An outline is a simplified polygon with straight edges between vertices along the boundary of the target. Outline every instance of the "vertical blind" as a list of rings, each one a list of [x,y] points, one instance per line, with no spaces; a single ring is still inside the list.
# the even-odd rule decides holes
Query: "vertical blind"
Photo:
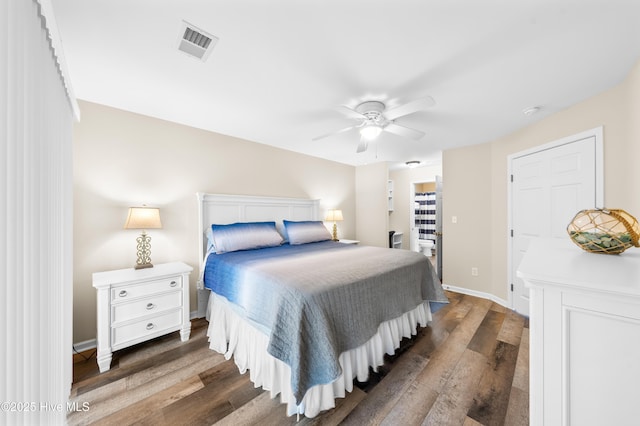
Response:
[[[1,0],[0,5],[0,154],[0,241],[0,343],[3,347],[0,362],[0,402],[5,404],[0,412],[0,424],[65,424],[72,374],[72,128],[77,106],[63,72],[64,66],[59,45],[56,50],[57,32],[49,0]]]

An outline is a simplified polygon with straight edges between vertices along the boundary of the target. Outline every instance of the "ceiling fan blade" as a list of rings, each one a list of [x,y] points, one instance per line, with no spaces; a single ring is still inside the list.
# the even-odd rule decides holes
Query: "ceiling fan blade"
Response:
[[[357,153],[361,153],[367,150],[368,145],[368,141],[364,138],[360,138],[360,142],[359,143],[356,151]]]
[[[420,111],[424,110],[436,104],[435,103],[434,99],[427,95],[427,97],[415,100],[406,104],[393,108],[388,111],[384,112],[384,116],[386,119],[391,121],[397,118],[411,114]]]
[[[352,126],[350,126],[334,132],[329,133],[313,138],[312,141],[316,141],[330,136],[336,135],[341,133],[346,132],[354,128],[359,127],[356,125]]]
[[[390,123],[384,127],[384,130],[394,134],[415,140],[421,139],[425,134],[424,132],[414,129],[399,125],[395,123]]]
[[[350,118],[357,119],[366,119],[367,117],[359,112],[344,105],[341,105],[336,109],[348,117]]]

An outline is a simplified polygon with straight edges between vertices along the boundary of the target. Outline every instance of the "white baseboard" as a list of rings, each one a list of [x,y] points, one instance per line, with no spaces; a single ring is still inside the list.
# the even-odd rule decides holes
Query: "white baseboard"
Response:
[[[442,284],[443,289],[454,292],[473,296],[493,301],[494,302],[511,310],[508,301],[507,301],[489,293],[483,292],[478,291],[446,284]]]
[[[95,349],[97,347],[96,340],[97,339],[92,339],[88,340],[76,343],[73,344],[74,353],[77,352],[83,352],[91,349]]]
[[[74,353],[77,352],[83,352],[88,350],[95,349],[97,346],[96,338],[76,343],[73,344]],[[190,319],[199,318],[198,311],[190,311]]]

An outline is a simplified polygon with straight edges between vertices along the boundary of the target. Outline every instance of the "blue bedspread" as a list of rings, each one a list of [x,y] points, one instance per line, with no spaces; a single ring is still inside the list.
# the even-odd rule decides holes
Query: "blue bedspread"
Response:
[[[205,287],[233,302],[241,316],[256,323],[269,337],[268,352],[291,367],[292,388],[298,404],[311,386],[333,382],[341,373],[338,358],[341,352],[361,346],[376,333],[380,323],[396,318],[415,308],[424,301],[448,302],[428,258],[418,253],[403,250],[351,245],[327,241],[295,246],[286,244],[278,247],[210,255],[207,260],[204,276]]]

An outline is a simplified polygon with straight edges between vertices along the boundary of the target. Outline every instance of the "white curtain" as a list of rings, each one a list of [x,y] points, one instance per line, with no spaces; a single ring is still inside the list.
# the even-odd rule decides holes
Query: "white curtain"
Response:
[[[0,0],[0,7],[0,207],[0,338],[0,403],[4,404],[0,410],[0,424],[65,424],[72,375],[72,128],[78,105],[68,87],[55,24],[49,0]]]

